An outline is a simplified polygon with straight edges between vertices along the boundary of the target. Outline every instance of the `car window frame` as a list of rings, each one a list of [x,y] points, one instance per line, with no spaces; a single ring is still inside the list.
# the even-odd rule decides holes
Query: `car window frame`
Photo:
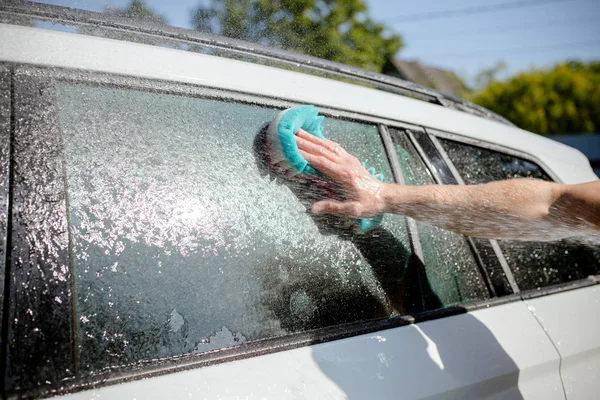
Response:
[[[5,397],[13,393],[10,388],[14,388],[16,393],[30,393],[30,384],[37,387],[32,393],[38,394],[46,392],[56,385],[69,384],[75,372],[74,361],[74,335],[72,291],[72,278],[69,253],[68,219],[66,205],[66,187],[60,184],[60,175],[65,174],[56,114],[48,112],[52,107],[52,90],[47,78],[27,75],[28,69],[11,66],[11,87],[12,109],[11,140],[10,206],[8,221],[7,288],[5,297],[9,297],[5,317],[6,340],[3,344],[5,365],[3,373]],[[28,205],[33,203],[40,205],[34,210]]]
[[[512,292],[503,293],[498,290],[494,290],[494,293],[499,292],[498,297],[519,293],[520,290],[506,259],[496,240],[490,239],[490,240],[467,237],[467,241],[476,254],[486,281],[491,288],[509,285]],[[466,185],[458,171],[435,136],[431,134],[431,129],[426,129],[424,134],[418,135],[409,131],[409,137],[422,157],[427,159],[430,165],[429,169],[432,171],[434,178],[438,184],[447,184]],[[489,268],[496,260],[504,274],[504,280],[507,283],[494,285],[491,278],[492,272]],[[495,257],[483,257],[483,249],[479,247],[489,244]],[[437,173],[437,170],[445,170],[443,175]],[[432,152],[438,153],[432,156]],[[434,163],[439,164],[434,167]],[[453,178],[448,181],[448,177]]]
[[[67,393],[85,390],[92,384],[101,386],[186,370],[327,342],[454,315],[489,307],[494,304],[503,304],[512,298],[493,297],[488,300],[426,311],[412,315],[404,315],[334,326],[307,332],[297,333],[282,337],[257,340],[241,346],[198,355],[183,355],[157,361],[142,362],[112,370],[107,375],[82,378],[77,375],[77,342],[74,335],[65,352],[73,354],[72,361],[66,361],[64,367],[73,372],[74,377],[60,382],[53,382],[47,387],[31,388],[16,392],[11,388],[5,387],[5,395],[23,394],[36,395]],[[11,75],[19,73],[28,74],[35,83],[34,88],[44,81],[78,83],[139,90],[245,104],[285,108],[297,105],[288,100],[220,89],[153,79],[116,75],[91,71],[84,71],[17,64],[10,64]],[[401,185],[404,181],[388,127],[404,130],[416,130],[426,133],[425,129],[410,123],[399,122],[316,104],[325,116],[376,126],[395,181]],[[423,261],[423,255],[415,221],[405,217],[413,255]],[[76,315],[71,303],[71,334],[76,335]],[[12,273],[8,279],[13,287],[22,283],[21,277]],[[72,290],[72,263],[68,263],[71,275],[67,290]],[[425,155],[421,154],[422,161],[427,165],[428,161]],[[68,192],[65,176],[63,176],[64,190]],[[60,153],[64,162],[64,143]],[[8,224],[16,217],[12,208],[13,214]],[[14,135],[10,146],[15,146]],[[67,207],[63,211],[68,219]],[[55,320],[51,319],[47,322],[52,325]],[[31,310],[36,314],[42,310]],[[34,368],[35,364],[23,368]],[[18,109],[14,115],[22,113]]]
[[[9,224],[9,211],[11,207],[11,156],[12,152],[11,143],[11,134],[15,122],[13,116],[12,71],[9,65],[0,64],[0,256],[0,297],[2,301],[0,305],[0,388],[4,388],[6,364],[6,346],[8,330],[8,311],[10,297],[9,292],[9,285],[11,273],[7,250],[8,234],[11,228]]]
[[[432,128],[425,128],[431,137],[437,138],[437,137],[454,141],[473,146],[484,148],[484,149],[499,152],[511,156],[521,158],[534,164],[538,167],[551,178],[553,182],[560,183],[564,183],[554,171],[542,160],[533,154],[509,147],[494,143],[472,138],[455,133],[448,132]],[[446,154],[447,161],[458,174],[458,172]],[[439,147],[443,150],[442,146]]]
[[[426,152],[416,139],[415,134],[427,137],[427,134],[424,128],[414,129],[416,128],[401,128],[397,126],[391,126],[389,127],[398,132],[393,135],[403,135],[413,147],[424,167],[430,174],[435,184],[446,184],[438,172],[441,169],[447,169],[448,165],[434,165],[435,162],[431,156],[430,152]],[[470,237],[459,235],[464,237],[466,241],[469,250],[473,256],[478,270],[490,299],[498,297],[485,266],[487,265],[484,259]],[[391,150],[396,163],[400,164],[398,158],[398,154],[393,146]],[[408,218],[415,226],[415,231],[418,234],[417,222],[412,218]],[[443,175],[448,176],[451,174],[447,172]],[[388,135],[392,135],[388,128]],[[401,184],[406,184],[403,180]]]
[[[445,150],[437,138],[447,139],[459,143],[477,147],[522,159],[535,165],[555,183],[564,183],[554,171],[545,163],[533,154],[498,144],[464,136],[457,133],[453,133],[431,128],[425,128],[427,133],[443,156],[450,169],[454,171],[461,184],[465,184],[460,174],[448,156]],[[573,281],[544,286],[540,288],[522,290],[520,289],[513,295],[505,296],[511,298],[518,298],[522,300],[532,299],[571,290],[574,290],[600,284],[600,275],[595,275]],[[510,270],[508,263],[497,241],[493,240],[490,242],[495,242],[494,249],[501,263],[505,265]],[[515,283],[518,287],[516,280]]]

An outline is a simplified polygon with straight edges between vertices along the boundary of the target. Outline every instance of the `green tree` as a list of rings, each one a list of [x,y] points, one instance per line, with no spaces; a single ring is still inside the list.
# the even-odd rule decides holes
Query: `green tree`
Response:
[[[139,20],[158,23],[164,24],[168,23],[165,17],[154,12],[147,6],[143,0],[132,0],[126,8],[117,11],[117,15]]]
[[[393,57],[402,46],[401,38],[387,29],[383,24],[376,23],[369,17],[367,7],[363,0],[212,0],[209,7],[200,6],[192,14],[192,24],[197,30],[214,33],[229,37],[253,41],[264,45],[282,48],[379,72],[388,58]]]
[[[576,61],[558,65],[550,71],[535,70],[517,75],[505,82],[490,82],[486,88],[470,100],[505,117],[521,128],[544,135],[600,132],[600,63],[583,64]]]
[[[479,88],[488,86],[491,83],[498,80],[498,75],[506,69],[506,63],[503,61],[498,61],[494,66],[487,68],[482,69],[476,76],[475,81],[476,87],[480,87]]]
[[[178,48],[179,44],[163,37],[150,35],[140,35],[135,32],[124,30],[120,30],[104,29],[103,27],[94,25],[83,25],[77,29],[82,33],[88,35],[147,44],[152,45],[158,45],[167,47]],[[159,24],[168,24],[167,18],[149,9],[143,0],[132,0],[125,8],[119,8],[105,7],[103,12],[108,15],[129,18],[134,20],[154,23]]]

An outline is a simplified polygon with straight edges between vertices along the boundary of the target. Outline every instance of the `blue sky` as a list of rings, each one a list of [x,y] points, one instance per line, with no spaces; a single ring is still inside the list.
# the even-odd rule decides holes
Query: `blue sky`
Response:
[[[470,80],[483,68],[490,67],[502,59],[507,65],[506,75],[536,67],[548,67],[567,59],[600,60],[600,0],[568,0],[549,2],[539,1],[539,5],[458,16],[435,19],[395,22],[392,17],[461,9],[484,5],[518,3],[514,0],[456,0],[452,1],[428,0],[411,1],[393,0],[369,0],[371,14],[376,19],[387,23],[404,38],[406,46],[399,54],[401,58],[417,59],[430,64],[450,69]]]
[[[495,65],[500,59],[507,64],[503,77],[535,67],[546,68],[568,59],[576,59],[584,61],[600,60],[600,0],[455,0],[451,1],[437,0],[367,0],[372,18],[379,22],[385,22],[396,32],[402,35],[406,45],[399,53],[400,58],[414,60],[452,70],[471,83],[479,70]],[[207,4],[208,0],[181,0],[177,1],[145,0],[150,7],[166,17],[171,25],[186,28],[190,27],[190,11],[199,4]],[[106,5],[123,8],[129,0],[50,0],[46,2],[102,12]],[[495,9],[488,12],[473,12],[472,8],[484,6]],[[447,12],[454,12],[462,15],[450,16]],[[435,18],[437,12],[443,12],[441,17]],[[505,9],[493,7],[504,4]]]

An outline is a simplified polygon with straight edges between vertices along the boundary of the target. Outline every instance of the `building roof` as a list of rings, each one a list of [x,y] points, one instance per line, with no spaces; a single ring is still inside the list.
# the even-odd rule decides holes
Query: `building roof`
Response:
[[[430,87],[445,93],[458,97],[464,94],[467,89],[465,85],[462,81],[454,72],[422,64],[418,61],[408,61],[397,59],[392,59],[384,69],[383,73],[393,76],[399,77],[403,79],[411,81],[424,86]]]

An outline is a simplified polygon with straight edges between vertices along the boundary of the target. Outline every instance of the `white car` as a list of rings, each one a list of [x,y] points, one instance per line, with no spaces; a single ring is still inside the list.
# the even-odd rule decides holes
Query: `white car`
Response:
[[[574,149],[520,129],[481,108],[402,81],[306,57],[173,29],[163,32],[167,47],[140,43],[158,34],[143,25],[134,29],[99,14],[68,11],[57,30],[28,27],[30,20],[57,20],[58,8],[13,4],[0,7],[0,206],[3,293],[1,358],[3,395],[8,398],[56,396],[67,399],[414,399],[418,398],[469,399],[593,399],[600,393],[600,248],[581,243],[544,243],[497,241],[468,238],[395,215],[386,215],[380,227],[355,235],[330,218],[312,217],[306,205],[325,194],[313,187],[297,185],[264,169],[258,139],[263,128],[282,109],[299,104],[315,104],[326,117],[324,133],[384,175],[386,181],[407,184],[469,184],[516,177],[530,177],[574,184],[597,179],[585,157]]]

